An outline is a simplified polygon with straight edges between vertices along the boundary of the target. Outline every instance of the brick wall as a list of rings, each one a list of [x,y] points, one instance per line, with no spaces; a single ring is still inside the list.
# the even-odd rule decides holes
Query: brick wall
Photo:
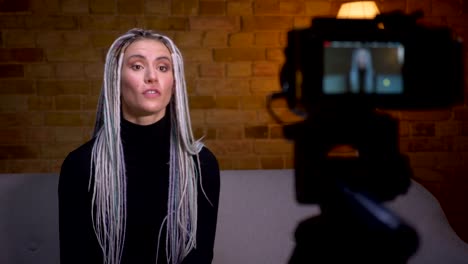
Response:
[[[281,127],[275,124],[265,109],[265,95],[279,90],[278,73],[284,59],[282,50],[286,44],[286,33],[290,28],[308,26],[311,17],[318,15],[335,15],[342,1],[335,0],[236,0],[88,0],[9,0],[0,2],[0,125],[0,172],[58,172],[63,159],[67,153],[89,139],[94,119],[94,113],[101,82],[104,54],[114,38],[132,27],[142,27],[160,30],[173,38],[184,53],[193,122],[197,136],[205,135],[206,143],[218,158],[223,169],[279,169],[292,167],[291,144],[282,138]],[[468,212],[466,206],[468,199],[468,110],[465,105],[446,110],[417,112],[400,111],[391,113],[401,120],[401,149],[409,155],[416,179],[421,182],[438,197],[452,224],[461,237],[468,241]],[[421,8],[425,13],[425,20],[435,24],[450,26],[465,39],[468,39],[468,2],[460,0],[378,0],[380,11],[402,10],[410,12]],[[282,116],[292,117],[283,104],[276,107]]]

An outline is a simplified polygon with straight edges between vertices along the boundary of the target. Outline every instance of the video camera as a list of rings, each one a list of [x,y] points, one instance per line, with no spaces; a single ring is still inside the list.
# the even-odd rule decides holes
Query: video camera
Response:
[[[272,100],[285,98],[291,111],[305,118],[301,121],[283,126],[284,137],[294,141],[294,160],[296,195],[297,201],[303,204],[318,204],[323,212],[320,216],[303,221],[296,230],[296,247],[289,264],[309,263],[308,254],[315,248],[314,256],[328,257],[328,263],[335,261],[345,261],[353,263],[404,263],[417,249],[418,237],[415,231],[395,214],[380,204],[407,192],[411,182],[412,172],[408,158],[399,151],[399,122],[382,109],[429,109],[449,107],[462,102],[464,93],[462,41],[454,36],[450,28],[422,26],[416,21],[423,16],[420,11],[407,16],[399,11],[380,15],[372,19],[341,19],[322,17],[314,18],[310,28],[292,30],[288,32],[288,42],[285,52],[286,59],[280,74],[282,91],[269,96],[267,107],[274,119],[284,124],[271,107]],[[351,155],[333,152],[337,146],[346,146],[352,149]]]
[[[281,85],[286,95],[289,108],[308,112],[317,105],[337,104],[346,103],[363,104],[373,107],[391,109],[418,109],[450,106],[463,100],[463,77],[462,42],[454,36],[450,28],[418,25],[417,20],[423,16],[421,12],[405,15],[399,12],[378,15],[373,19],[341,19],[322,17],[313,19],[311,28],[292,30],[288,32],[288,45],[285,51],[286,61],[281,72]],[[353,83],[353,67],[357,65],[353,54],[357,51],[367,54],[367,77],[364,89],[356,89]]]

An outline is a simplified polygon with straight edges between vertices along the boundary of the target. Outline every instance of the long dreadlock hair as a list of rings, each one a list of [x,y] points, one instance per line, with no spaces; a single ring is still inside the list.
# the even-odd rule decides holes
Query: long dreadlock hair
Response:
[[[126,174],[123,149],[120,133],[121,107],[121,69],[125,50],[133,42],[143,39],[152,39],[162,42],[170,51],[173,65],[174,85],[174,91],[169,105],[171,122],[170,139],[169,183],[167,215],[161,226],[160,231],[166,224],[166,254],[168,263],[178,263],[196,246],[197,210],[197,181],[200,176],[200,168],[194,157],[198,160],[198,154],[203,146],[202,142],[194,140],[190,119],[182,55],[171,39],[163,35],[150,30],[132,29],[123,35],[117,38],[111,46],[107,54],[105,63],[103,84],[97,107],[96,121],[93,134],[95,141],[92,151],[91,166],[91,173],[89,188],[92,193],[92,218],[94,230],[103,253],[104,263],[113,264],[120,263],[124,246],[127,211],[126,210]],[[159,249],[161,230],[157,248]],[[157,261],[159,252],[155,252]]]

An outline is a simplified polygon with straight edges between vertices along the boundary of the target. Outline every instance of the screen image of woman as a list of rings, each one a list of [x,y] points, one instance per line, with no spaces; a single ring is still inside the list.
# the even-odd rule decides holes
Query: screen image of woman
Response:
[[[370,93],[374,92],[374,72],[371,53],[368,49],[364,48],[358,48],[353,50],[351,60],[351,65],[349,73],[349,91],[352,93]]]

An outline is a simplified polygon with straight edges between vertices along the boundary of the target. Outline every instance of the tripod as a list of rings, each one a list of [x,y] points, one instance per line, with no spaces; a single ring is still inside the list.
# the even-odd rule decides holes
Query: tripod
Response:
[[[348,106],[344,110],[319,112],[302,123],[284,127],[285,136],[294,140],[295,160],[296,195],[298,202],[306,204],[319,204],[322,212],[320,216],[307,219],[300,223],[295,232],[296,246],[288,264],[317,263],[370,263],[399,264],[406,263],[408,258],[416,251],[418,244],[418,237],[416,232],[396,215],[381,205],[381,201],[388,201],[407,191],[410,183],[411,171],[407,158],[400,154],[398,143],[398,122],[388,115],[365,109],[350,110]],[[329,158],[329,149],[338,144],[347,144],[353,146],[359,153],[357,158]]]

